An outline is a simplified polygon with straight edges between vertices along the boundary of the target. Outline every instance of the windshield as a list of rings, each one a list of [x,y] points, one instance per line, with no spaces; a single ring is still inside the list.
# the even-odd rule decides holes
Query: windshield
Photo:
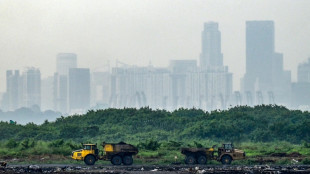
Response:
[[[91,146],[89,145],[85,145],[84,148],[86,150],[91,150]]]
[[[224,144],[224,149],[233,149],[233,145],[231,144]]]

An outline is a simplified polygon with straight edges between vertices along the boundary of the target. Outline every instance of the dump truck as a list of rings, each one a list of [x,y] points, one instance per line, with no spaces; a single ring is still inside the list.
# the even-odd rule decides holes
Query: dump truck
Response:
[[[133,164],[133,160],[132,156],[138,154],[138,149],[134,146],[133,145],[122,142],[115,144],[102,142],[103,151],[99,152],[99,149],[98,149],[96,144],[83,144],[83,149],[77,150],[72,152],[72,159],[83,161],[84,161],[86,165],[94,165],[96,161],[101,160],[110,161],[114,165],[120,165],[122,164],[127,165],[131,165]]]
[[[232,143],[225,143],[227,144],[222,144],[222,147],[219,147],[216,152],[215,148],[216,146],[211,147],[213,148],[181,148],[181,153],[185,155],[185,163],[188,164],[206,164],[208,160],[216,160],[220,162],[225,165],[231,164],[232,161],[235,160],[245,159],[245,152],[241,150],[235,149]]]

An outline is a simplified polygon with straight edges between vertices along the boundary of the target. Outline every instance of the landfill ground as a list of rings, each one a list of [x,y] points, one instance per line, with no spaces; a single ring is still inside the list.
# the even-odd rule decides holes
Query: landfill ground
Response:
[[[103,165],[99,165],[90,166],[74,164],[67,165],[63,164],[41,164],[39,165],[9,165],[0,168],[0,173],[92,173],[121,174],[144,173],[149,174],[147,173],[155,174],[153,173],[164,174],[182,174],[191,173],[195,174],[214,173],[254,173],[252,174],[261,173],[271,174],[276,173],[310,173],[310,165],[258,165],[249,166],[235,165],[170,165],[141,165],[123,166]]]

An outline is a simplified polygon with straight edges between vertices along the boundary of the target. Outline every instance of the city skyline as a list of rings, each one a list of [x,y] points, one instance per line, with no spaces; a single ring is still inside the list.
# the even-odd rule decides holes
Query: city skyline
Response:
[[[43,78],[52,75],[55,70],[55,55],[59,52],[73,52],[78,55],[79,63],[83,68],[100,69],[107,65],[108,60],[112,66],[117,59],[122,62],[131,64],[133,62],[141,66],[146,66],[150,62],[157,67],[166,67],[171,59],[199,59],[201,44],[200,36],[202,23],[206,21],[215,21],[219,23],[219,28],[222,34],[222,51],[224,58],[224,65],[229,67],[234,76],[234,91],[239,89],[239,79],[245,74],[245,21],[252,20],[273,20],[276,26],[275,31],[275,51],[283,53],[284,69],[292,70],[292,80],[297,81],[297,69],[298,63],[306,61],[309,56],[309,45],[310,37],[308,33],[310,27],[307,21],[310,15],[306,7],[310,5],[309,1],[253,1],[248,2],[240,1],[229,2],[219,1],[146,1],[135,1],[98,1],[88,2],[84,1],[64,2],[60,1],[31,3],[27,0],[20,3],[12,1],[2,1],[0,7],[3,14],[0,18],[0,31],[2,35],[0,51],[0,57],[2,61],[0,68],[0,81],[5,82],[5,69],[20,69],[25,66],[39,67]],[[0,83],[0,92],[5,92],[5,83]]]
[[[71,67],[77,67],[78,61],[77,56],[78,58],[78,54],[74,53],[58,53],[60,52],[56,53],[57,59],[55,59],[55,71],[50,74],[45,74],[42,78],[47,78],[51,76],[60,69],[66,68],[66,67],[59,67],[59,63],[56,63],[59,61],[59,57],[73,56],[74,60],[65,60],[69,63],[75,60],[74,66]],[[103,66],[95,68],[94,72],[98,72],[95,70],[100,69],[99,72],[102,71],[102,72],[111,71],[113,67],[117,67],[119,63],[124,64],[126,64],[132,66],[139,66],[143,67],[149,65],[150,65],[151,61],[147,64],[142,65],[133,63],[129,64],[128,62],[121,62],[117,59],[114,63],[109,61],[111,60],[107,60]],[[219,46],[219,52],[217,53],[210,53],[214,56],[215,54],[220,60],[217,61],[219,62],[213,62],[212,66],[222,66],[226,64],[222,63],[226,61],[223,59],[223,55],[221,52],[221,33],[219,33]],[[208,28],[208,27],[212,30],[218,30],[220,25],[218,22],[212,21],[208,21],[210,22],[204,22],[203,24],[204,28]],[[275,36],[274,21],[269,21],[273,31],[272,35],[273,39],[272,44],[272,50],[275,51],[275,42],[274,44]],[[204,56],[205,56],[203,52],[201,52],[199,57],[195,58],[192,59],[201,62],[203,57]],[[297,71],[299,70],[296,70],[296,76],[291,76],[291,77],[292,82],[296,82],[298,81],[298,77]],[[234,91],[242,90],[242,85],[234,85]],[[300,63],[306,63],[310,56],[305,58],[302,62],[296,62],[298,63],[297,68]],[[169,59],[167,65],[165,66],[156,66],[159,68],[163,67],[167,67],[169,66],[169,62],[174,59]],[[35,66],[23,66],[25,67],[21,67],[21,69],[27,69],[32,68]],[[205,44],[203,39],[201,42],[202,44],[201,48],[207,47],[206,46],[206,42]],[[248,22],[252,23],[257,21],[262,22],[258,20],[254,20],[256,21],[245,21],[246,27]],[[243,77],[247,72],[246,67],[244,73],[241,77],[240,79],[244,78]],[[234,84],[239,80],[234,77]],[[211,61],[215,61],[213,60],[207,60],[210,61],[206,64],[212,64]],[[202,35],[206,35],[205,31],[206,30],[202,31]],[[1,93],[5,92],[6,88],[4,88],[0,93]],[[282,66],[284,66],[284,64],[285,60],[282,60]],[[240,80],[240,84],[242,84],[242,80]],[[41,69],[40,67],[34,67],[36,68]],[[67,67],[67,70],[68,71],[70,67]],[[116,64],[114,66],[110,64]],[[62,75],[65,72],[61,72]],[[238,87],[236,89],[236,86],[240,86]],[[246,61],[245,59],[245,63],[246,65]],[[16,69],[18,68],[14,68],[12,69]],[[292,70],[289,71],[293,72]],[[232,74],[234,75],[233,71]],[[282,56],[283,58],[283,53]],[[209,59],[211,58],[206,58]],[[89,67],[84,67],[87,68]]]
[[[144,66],[131,65],[118,61],[116,66],[109,67],[104,71],[93,71],[89,68],[82,68],[77,65],[78,55],[74,53],[58,53],[56,57],[56,70],[53,76],[41,79],[41,74],[39,69],[32,68],[28,69],[19,77],[19,71],[7,70],[7,90],[2,99],[2,106],[5,111],[11,111],[21,107],[33,108],[35,104],[40,109],[46,108],[63,113],[82,113],[92,108],[105,108],[114,107],[118,108],[129,107],[138,107],[148,106],[155,109],[164,109],[173,110],[179,108],[200,108],[205,110],[226,109],[231,106],[242,105],[277,104],[284,105],[288,107],[303,107],[308,106],[308,99],[297,100],[302,93],[308,94],[309,78],[310,69],[307,63],[300,63],[298,67],[298,83],[291,83],[291,71],[285,70],[283,66],[283,54],[275,51],[275,26],[273,21],[267,21],[246,21],[246,72],[242,80],[240,91],[233,90],[233,75],[223,63],[226,58],[221,52],[221,33],[218,22],[205,22],[202,27],[201,38],[201,52],[199,60],[195,59],[179,60],[170,60],[168,67],[156,67],[151,64]],[[50,98],[51,102],[46,98]]]

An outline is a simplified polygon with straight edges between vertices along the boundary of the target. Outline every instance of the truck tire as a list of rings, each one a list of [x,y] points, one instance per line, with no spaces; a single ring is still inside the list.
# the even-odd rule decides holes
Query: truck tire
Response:
[[[130,155],[126,156],[128,155],[124,156],[123,159],[123,164],[126,165],[132,165],[133,164],[133,160],[132,156],[128,156]]]
[[[231,164],[232,158],[228,155],[224,155],[221,159],[221,161],[223,165],[227,165]]]
[[[207,163],[207,159],[204,155],[200,155],[202,156],[199,156],[197,160],[198,164],[199,164],[203,165]]]
[[[88,165],[94,165],[96,160],[94,156],[92,155],[87,155],[84,160],[85,164]]]
[[[122,161],[122,159],[119,155],[115,155],[117,156],[112,157],[111,162],[113,165],[121,165]]]
[[[196,160],[194,156],[190,155],[186,156],[185,162],[186,164],[190,164],[191,165],[196,164]]]

